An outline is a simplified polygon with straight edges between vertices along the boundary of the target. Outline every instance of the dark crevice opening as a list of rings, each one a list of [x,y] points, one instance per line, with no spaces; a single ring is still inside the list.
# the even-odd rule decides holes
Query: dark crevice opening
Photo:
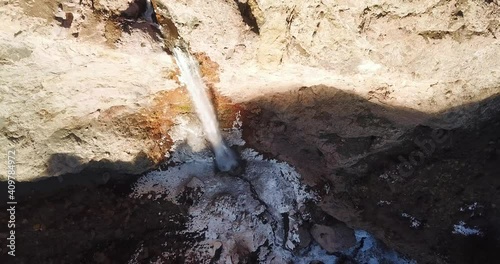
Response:
[[[282,217],[283,223],[284,235],[283,246],[285,249],[286,243],[287,239],[288,241],[289,224],[289,214],[287,213],[282,213],[281,215]]]
[[[260,30],[255,17],[248,2],[243,3],[238,0],[234,0],[237,5],[244,22],[244,23],[248,25],[254,33],[259,34],[260,34]]]

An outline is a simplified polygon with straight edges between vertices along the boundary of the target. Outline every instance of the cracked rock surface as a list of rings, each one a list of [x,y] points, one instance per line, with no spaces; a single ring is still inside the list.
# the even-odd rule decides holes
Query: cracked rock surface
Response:
[[[6,160],[7,149],[16,149],[20,192],[33,181],[48,178],[37,185],[58,188],[87,181],[104,184],[130,174],[139,175],[160,166],[166,171],[149,173],[144,179],[180,171],[163,185],[149,187],[163,194],[157,199],[122,197],[103,202],[115,193],[107,189],[95,195],[104,201],[93,206],[80,197],[92,197],[92,191],[66,193],[47,199],[61,209],[72,208],[61,223],[57,214],[36,200],[26,204],[23,229],[30,247],[49,243],[43,235],[58,237],[57,228],[63,228],[66,239],[79,238],[74,250],[32,253],[37,257],[105,263],[115,259],[122,263],[132,259],[152,261],[167,251],[166,258],[186,255],[171,241],[178,240],[200,247],[188,254],[194,259],[203,251],[206,260],[241,257],[272,259],[271,247],[287,248],[282,253],[285,259],[303,250],[328,264],[324,250],[314,242],[336,251],[321,234],[332,234],[331,229],[343,223],[355,231],[356,245],[337,255],[339,263],[368,262],[372,253],[379,257],[392,255],[377,247],[371,251],[369,245],[380,244],[359,230],[366,230],[387,245],[422,263],[488,263],[499,258],[500,232],[499,191],[500,33],[500,8],[498,0],[353,1],[349,0],[276,1],[266,0],[156,0],[159,14],[169,19],[200,61],[204,77],[213,94],[222,126],[229,128],[238,109],[242,111],[244,146],[237,144],[248,162],[247,173],[236,177],[214,175],[200,131],[194,134],[178,128],[195,120],[189,99],[178,80],[179,73],[173,59],[165,50],[155,28],[140,13],[145,1],[107,0],[36,0],[1,0],[0,9],[0,160]],[[236,237],[238,222],[245,227],[259,222],[262,237],[250,237],[249,228]],[[168,229],[185,232],[185,224],[198,231],[211,225],[213,233],[168,233]],[[100,214],[87,218],[94,226],[81,223],[87,209]],[[146,204],[149,220],[133,214]],[[208,215],[216,215],[222,226],[212,227]],[[110,233],[100,222],[123,227]],[[222,230],[233,230],[225,233],[226,242],[212,236]],[[329,231],[310,233],[313,226],[327,226]],[[149,237],[151,242],[130,239],[129,235]],[[274,172],[267,176],[254,168],[259,167]],[[302,191],[316,198],[307,203]],[[165,224],[166,219],[180,217],[176,223]],[[266,156],[258,160],[250,149]],[[6,171],[6,162],[0,162],[0,171]],[[127,233],[129,220],[135,227]],[[244,248],[238,248],[236,241],[243,241]],[[164,165],[166,159],[177,168]]]

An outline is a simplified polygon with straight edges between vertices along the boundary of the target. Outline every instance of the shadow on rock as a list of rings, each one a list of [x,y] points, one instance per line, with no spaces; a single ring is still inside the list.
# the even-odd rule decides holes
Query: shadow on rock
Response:
[[[415,259],[420,263],[486,263],[499,257],[499,252],[493,249],[500,247],[498,236],[500,229],[500,193],[500,161],[500,94],[484,100],[448,109],[440,113],[430,114],[406,108],[398,108],[372,102],[356,95],[327,86],[312,86],[285,93],[266,95],[246,103],[244,115],[244,138],[250,146],[271,157],[288,162],[300,172],[306,182],[322,196],[321,208],[350,227],[370,232],[390,246]],[[480,229],[482,236],[476,236],[457,231],[463,222],[465,230]]]
[[[16,182],[16,195],[17,199],[24,199],[29,195],[43,195],[48,194],[70,187],[84,187],[104,185],[111,181],[121,183],[130,183],[137,179],[143,171],[138,171],[138,169],[155,167],[151,160],[145,153],[141,153],[131,162],[102,160],[83,163],[80,157],[75,154],[65,153],[57,153],[52,155],[48,160],[47,171],[47,175],[60,175],[56,177],[48,177],[30,182]],[[7,188],[7,182],[0,182],[0,188]],[[80,171],[77,173],[65,173],[65,171]],[[6,201],[7,197],[1,197],[0,201]]]

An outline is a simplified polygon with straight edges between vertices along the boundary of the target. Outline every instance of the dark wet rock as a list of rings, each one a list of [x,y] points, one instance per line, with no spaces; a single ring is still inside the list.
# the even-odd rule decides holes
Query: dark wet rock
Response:
[[[311,234],[315,241],[319,243],[323,249],[330,253],[338,252],[350,248],[356,244],[356,240],[354,234],[354,230],[350,229],[344,224],[338,224],[334,226],[314,225],[311,229]]]
[[[332,87],[312,86],[292,92],[262,97],[248,103],[244,117],[244,139],[257,150],[287,162],[292,165],[300,172],[304,179],[321,197],[320,208],[338,221],[344,222],[352,228],[365,230],[373,234],[387,245],[415,259],[420,263],[485,263],[499,256],[500,240],[491,238],[500,232],[500,211],[497,206],[500,202],[500,178],[500,156],[496,155],[500,131],[500,96],[493,96],[483,101],[447,110],[437,114],[428,114],[404,108],[387,107],[373,103],[355,95],[336,90]],[[453,227],[460,221],[484,231],[488,236],[482,237],[453,234]],[[470,205],[477,202],[485,207],[476,209],[475,213],[459,211],[465,204]],[[286,124],[286,133],[278,132],[274,124]],[[312,219],[320,222],[321,214],[313,215]]]

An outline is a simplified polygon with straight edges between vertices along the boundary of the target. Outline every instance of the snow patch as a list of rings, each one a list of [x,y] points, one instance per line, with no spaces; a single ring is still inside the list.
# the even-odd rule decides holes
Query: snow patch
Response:
[[[417,262],[413,260],[403,257],[394,250],[389,250],[385,249],[383,245],[378,241],[370,234],[363,230],[356,230],[355,235],[359,244],[362,240],[362,246],[357,254],[356,260],[360,263],[379,264],[385,263],[406,264],[417,264]],[[359,249],[355,247],[347,251],[350,253],[355,250]]]
[[[466,236],[481,236],[484,234],[477,228],[473,228],[467,227],[465,222],[464,221],[460,221],[459,223],[453,226],[454,228],[455,229],[451,232],[454,234],[456,234]]]
[[[480,216],[482,215],[482,212],[479,210],[483,208],[484,207],[477,202],[473,202],[475,203],[467,204],[464,206],[459,208],[459,211],[462,212],[469,212],[471,213],[470,217],[473,217],[477,215]],[[478,211],[480,212],[477,212]]]
[[[377,202],[377,204],[378,206],[391,205],[391,201],[379,200],[381,201]]]
[[[406,213],[402,213],[401,216],[410,220],[410,227],[414,229],[420,228],[422,226],[422,222],[413,216],[410,215]]]

